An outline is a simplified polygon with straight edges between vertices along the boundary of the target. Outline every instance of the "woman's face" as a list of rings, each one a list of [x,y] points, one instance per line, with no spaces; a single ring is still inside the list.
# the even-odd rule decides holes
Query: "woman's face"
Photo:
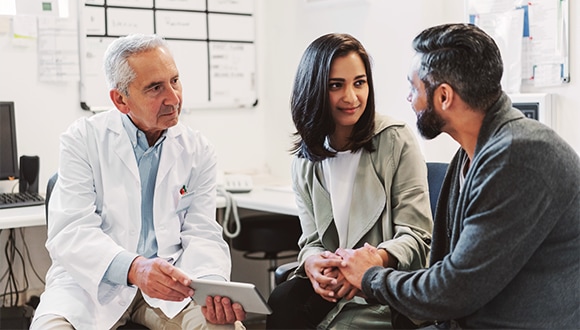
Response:
[[[366,107],[369,90],[367,79],[367,75],[364,63],[359,55],[355,51],[344,56],[335,58],[331,65],[329,84],[329,96],[331,111],[331,115],[334,121],[336,128],[335,134],[339,134],[343,137],[349,137],[354,126],[362,115]]]

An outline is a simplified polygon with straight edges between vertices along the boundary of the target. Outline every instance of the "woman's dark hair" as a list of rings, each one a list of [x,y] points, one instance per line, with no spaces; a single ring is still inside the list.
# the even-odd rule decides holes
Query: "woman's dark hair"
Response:
[[[494,40],[482,30],[475,25],[459,23],[461,24],[443,24],[425,30],[415,37],[412,44],[415,51],[421,55],[421,63],[418,75],[425,85],[428,99],[432,99],[434,91],[441,83],[448,83],[470,107],[485,112],[501,96],[501,79],[503,72],[503,65],[500,52]]]
[[[349,34],[330,33],[322,36],[313,41],[306,49],[302,57],[295,77],[291,100],[291,108],[292,118],[297,131],[293,134],[296,138],[291,152],[301,157],[314,161],[319,161],[329,157],[334,157],[336,152],[328,150],[324,145],[326,137],[332,134],[335,129],[335,124],[330,112],[329,87],[331,64],[335,58],[345,56],[352,52],[358,53],[365,66],[369,93],[365,110],[353,129],[350,139],[349,150],[356,151],[362,148],[369,151],[374,151],[372,140],[374,129],[375,108],[373,80],[372,78],[370,57],[360,42]]]

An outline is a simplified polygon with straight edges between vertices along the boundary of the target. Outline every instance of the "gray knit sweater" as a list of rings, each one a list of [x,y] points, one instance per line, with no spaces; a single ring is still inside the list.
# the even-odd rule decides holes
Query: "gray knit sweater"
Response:
[[[504,94],[489,111],[484,120],[478,139],[474,157],[466,176],[463,189],[459,193],[459,177],[462,162],[468,156],[460,149],[451,163],[443,185],[435,217],[430,268],[411,272],[399,271],[377,267],[369,269],[363,277],[363,290],[366,295],[391,306],[414,319],[425,320],[456,320],[464,328],[530,328],[579,329],[580,323],[580,161],[577,153],[552,130],[538,122],[524,117],[517,109],[512,108],[510,99]]]

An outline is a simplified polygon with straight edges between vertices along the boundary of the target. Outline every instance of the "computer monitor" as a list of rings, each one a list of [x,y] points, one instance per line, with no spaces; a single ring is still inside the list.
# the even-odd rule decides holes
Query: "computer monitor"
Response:
[[[15,117],[14,102],[0,102],[0,180],[13,179],[18,178],[19,174],[17,144],[16,136]]]
[[[537,120],[553,128],[555,121],[554,114],[552,110],[552,95],[547,93],[526,93],[522,94],[511,94],[509,95],[512,101],[513,106],[523,112],[526,117]]]

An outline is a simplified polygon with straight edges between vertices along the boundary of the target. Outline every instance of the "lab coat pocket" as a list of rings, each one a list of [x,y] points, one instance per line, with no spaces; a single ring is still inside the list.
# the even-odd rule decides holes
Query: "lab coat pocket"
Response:
[[[187,209],[191,204],[193,200],[194,195],[192,191],[191,193],[187,193],[183,195],[181,195],[176,209],[176,213],[179,213]]]

